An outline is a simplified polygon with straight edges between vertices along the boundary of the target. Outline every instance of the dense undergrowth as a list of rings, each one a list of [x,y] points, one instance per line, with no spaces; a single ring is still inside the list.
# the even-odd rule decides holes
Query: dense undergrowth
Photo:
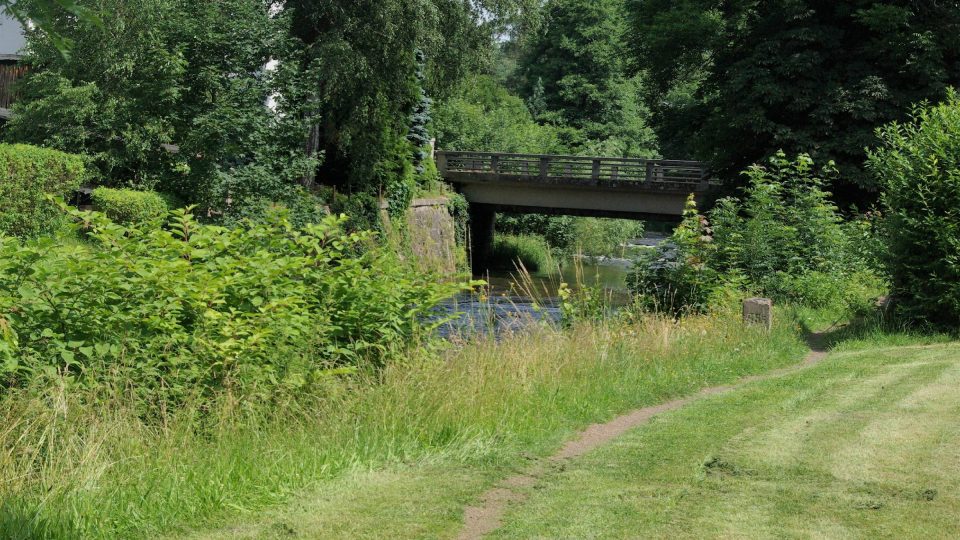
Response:
[[[261,223],[228,228],[199,224],[186,210],[178,210],[168,220],[122,226],[97,213],[74,212],[76,234],[20,242],[12,238],[0,238],[0,384],[9,387],[44,387],[58,382],[128,398],[140,414],[154,415],[189,401],[228,400],[240,406],[275,403],[307,393],[327,377],[366,365],[380,367],[400,357],[416,336],[421,319],[440,301],[460,288],[407,272],[387,249],[373,245],[368,233],[345,233],[342,218],[329,217],[317,224],[295,229],[281,213]]]
[[[641,254],[628,281],[642,304],[648,308],[677,314],[708,311],[715,304],[744,293],[772,298],[776,301],[820,308],[838,304],[857,309],[866,307],[864,300],[885,290],[884,274],[875,262],[881,258],[882,246],[872,241],[872,225],[867,218],[845,221],[825,190],[826,181],[835,171],[831,163],[818,172],[812,160],[804,154],[791,161],[781,151],[765,166],[756,165],[744,173],[751,183],[739,196],[722,199],[705,215],[699,213],[693,195],[689,198],[682,222],[667,241],[657,248]]]

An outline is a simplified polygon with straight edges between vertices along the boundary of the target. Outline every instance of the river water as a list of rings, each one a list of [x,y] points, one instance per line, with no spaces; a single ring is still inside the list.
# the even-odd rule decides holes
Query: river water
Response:
[[[626,285],[627,276],[639,251],[657,246],[666,240],[666,234],[651,232],[644,237],[630,242],[624,258],[582,258],[567,261],[550,271],[527,275],[516,272],[499,272],[475,277],[488,283],[488,287],[480,294],[460,295],[439,307],[440,317],[450,319],[440,327],[440,334],[452,339],[484,335],[501,336],[533,325],[560,321],[561,313],[558,291],[563,282],[572,289],[579,287],[602,287],[612,308],[627,305],[632,300]]]
[[[561,314],[558,292],[562,283],[573,289],[581,286],[602,287],[614,305],[626,303],[630,298],[625,283],[632,262],[626,259],[600,259],[584,258],[577,261],[568,261],[552,271],[526,275],[516,272],[499,272],[476,277],[487,282],[487,286],[481,294],[468,294],[459,296],[441,306],[442,313],[451,319],[440,328],[441,335],[451,338],[465,338],[492,333],[497,336],[512,333],[530,326],[560,320]]]

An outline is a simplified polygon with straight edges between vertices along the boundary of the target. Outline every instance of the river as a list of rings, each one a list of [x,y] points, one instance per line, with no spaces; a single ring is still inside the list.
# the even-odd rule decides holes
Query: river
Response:
[[[480,294],[461,295],[442,306],[442,312],[452,318],[439,329],[448,338],[465,338],[479,334],[484,335],[492,331],[497,337],[546,321],[558,322],[561,317],[558,294],[561,284],[565,283],[572,288],[583,286],[602,287],[614,305],[629,302],[629,294],[626,287],[626,279],[632,261],[624,259],[602,259],[584,258],[577,261],[568,261],[551,272],[543,272],[525,276],[518,272],[499,272],[476,277],[487,282],[489,286]]]

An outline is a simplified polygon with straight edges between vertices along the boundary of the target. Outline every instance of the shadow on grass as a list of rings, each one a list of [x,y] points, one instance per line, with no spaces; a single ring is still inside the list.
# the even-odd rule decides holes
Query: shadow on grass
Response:
[[[894,311],[883,306],[876,306],[868,310],[861,310],[851,316],[848,322],[836,322],[826,329],[818,331],[811,327],[809,323],[799,317],[797,321],[809,346],[816,351],[829,351],[839,349],[856,349],[869,347],[943,343],[956,340],[960,337],[957,333],[947,333],[929,326],[919,325],[897,316]]]

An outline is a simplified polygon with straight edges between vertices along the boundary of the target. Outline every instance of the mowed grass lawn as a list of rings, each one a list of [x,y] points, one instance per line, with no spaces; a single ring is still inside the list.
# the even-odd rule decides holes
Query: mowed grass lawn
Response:
[[[510,508],[495,538],[765,538],[960,538],[960,344],[890,348],[834,353],[821,366],[705,399],[665,415],[550,474],[531,490],[529,499]]]

